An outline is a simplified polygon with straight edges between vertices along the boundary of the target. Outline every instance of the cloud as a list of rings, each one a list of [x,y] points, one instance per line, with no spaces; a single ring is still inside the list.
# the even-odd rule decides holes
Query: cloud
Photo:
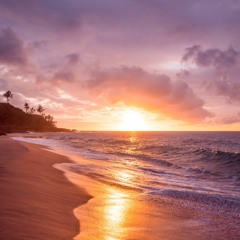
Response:
[[[80,55],[77,53],[74,53],[66,55],[66,59],[67,59],[69,64],[77,64],[80,60]]]
[[[240,102],[240,96],[239,92],[240,86],[240,82],[235,80],[235,79],[228,80],[227,78],[222,78],[224,79],[221,79],[210,82],[209,87],[215,91],[218,95],[227,97],[227,99],[231,101],[235,101]]]
[[[177,74],[176,72],[176,76],[180,79],[182,78],[182,79],[186,78],[190,76],[190,72],[189,71],[185,69],[181,69]]]
[[[74,81],[75,79],[73,74],[71,73],[73,72],[67,71],[58,71],[60,72],[56,72],[51,80],[54,84],[62,82],[69,83],[75,82]]]
[[[42,49],[46,49],[46,48],[48,44],[49,43],[45,40],[40,40],[42,41],[36,41],[29,43],[28,47],[32,50],[32,49],[36,49],[40,50]]]
[[[239,112],[235,115],[230,117],[226,117],[221,119],[221,123],[226,124],[231,124],[240,123],[240,112]]]
[[[240,52],[231,47],[230,46],[227,50],[223,51],[217,48],[211,48],[203,51],[200,45],[195,45],[186,49],[186,52],[182,58],[182,61],[188,62],[186,61],[192,60],[197,66],[202,67],[214,67],[220,69],[224,68],[229,68],[235,65],[236,65]]]
[[[135,67],[129,67],[123,66],[123,67],[112,69],[108,71],[98,71],[94,72],[90,80],[89,80],[83,85],[91,94],[96,101],[100,103],[113,105],[119,102],[121,102],[127,105],[143,108],[147,110],[152,111],[170,116],[176,119],[191,121],[201,120],[212,115],[208,111],[204,109],[204,102],[196,96],[188,84],[182,81],[177,81],[175,82],[171,81],[169,77],[165,75],[153,74],[147,72],[141,68]]]
[[[72,30],[78,28],[80,24],[80,18],[79,9],[73,1],[59,0],[50,0],[52,1],[44,0],[39,1],[33,0],[21,0],[21,2],[17,0],[0,0],[0,8],[4,14],[8,17],[12,17],[29,25],[33,24],[35,27],[53,28],[68,30]]]
[[[192,61],[196,66],[200,68],[198,71],[202,68],[208,70],[203,73],[204,85],[207,91],[217,95],[225,97],[227,101],[240,101],[239,88],[240,90],[239,73],[240,75],[239,66],[239,60],[240,52],[235,49],[232,46],[225,50],[223,50],[216,48],[211,48],[203,50],[200,45],[194,45],[194,46],[187,48],[185,53],[182,58],[182,62],[187,62]]]
[[[239,110],[238,112],[231,112],[231,111],[226,114],[226,112],[224,112],[221,114],[211,119],[209,119],[209,123],[212,124],[222,124],[220,125],[225,124],[223,125],[228,124],[226,125],[236,124],[240,123],[240,114]]]
[[[3,28],[0,32],[0,62],[8,64],[17,65],[26,65],[27,63],[27,53],[24,47],[24,43],[23,42],[16,34],[13,29],[8,27],[9,28]]]

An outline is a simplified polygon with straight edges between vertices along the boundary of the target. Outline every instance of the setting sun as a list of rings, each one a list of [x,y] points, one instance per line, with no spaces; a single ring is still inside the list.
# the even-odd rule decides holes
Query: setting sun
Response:
[[[136,109],[127,109],[122,113],[120,126],[120,130],[127,131],[143,131],[148,130],[148,125],[143,114],[144,113],[142,113]]]

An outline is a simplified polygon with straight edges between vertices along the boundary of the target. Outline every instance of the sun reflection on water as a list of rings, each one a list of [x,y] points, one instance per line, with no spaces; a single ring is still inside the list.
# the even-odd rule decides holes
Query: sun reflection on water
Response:
[[[108,199],[108,205],[105,209],[104,211],[109,221],[114,222],[120,223],[123,220],[126,208],[126,202],[127,202],[125,198],[126,196],[118,194],[116,196],[116,191],[112,190],[111,190],[113,195]]]
[[[116,238],[110,237],[108,236],[104,239],[107,240],[118,240]]]
[[[127,184],[129,186],[131,185],[131,181],[133,181],[134,177],[134,175],[129,171],[131,170],[124,169],[124,170],[116,172],[115,175],[115,177],[119,182]]]
[[[130,157],[126,157],[124,164],[119,167],[116,163],[116,168],[111,168],[111,175],[115,181],[116,185],[99,185],[100,193],[87,204],[84,206],[80,207],[79,220],[83,219],[81,227],[82,232],[76,240],[81,239],[85,240],[89,239],[110,240],[127,240],[135,230],[131,227],[135,221],[134,216],[134,209],[136,204],[135,200],[136,188],[136,182],[139,182],[139,177],[134,170],[134,164],[136,164],[136,160]],[[133,153],[136,149],[138,147],[139,141],[138,137],[134,134],[129,137],[129,142],[123,150]],[[91,225],[83,224],[91,222]],[[96,190],[95,188],[92,195],[93,195]],[[82,210],[84,214],[80,214]],[[83,220],[84,215],[86,220]]]
[[[129,141],[132,143],[134,143],[138,141],[138,137],[136,135],[134,136],[129,137]]]
[[[131,210],[133,206],[132,192],[127,191],[120,188],[109,188],[103,204],[104,205],[103,216],[104,220],[103,224],[105,229],[108,234],[105,235],[103,239],[106,240],[123,240],[127,239],[130,233],[130,229],[131,228],[127,227],[130,220],[132,219]],[[134,184],[138,178],[134,172],[131,167],[131,164],[127,164],[128,168],[123,168],[113,173],[114,177],[117,182],[132,188],[135,188]],[[125,152],[132,155],[138,146],[139,138],[135,134],[128,137],[129,143],[126,147]],[[126,164],[128,161],[126,158]]]
[[[130,202],[127,194],[115,189],[109,189],[109,194],[107,198],[105,199],[104,208],[104,224],[107,230],[108,229],[109,229],[108,233],[110,233],[103,239],[108,240],[118,240],[125,239],[128,233],[127,232],[125,228],[124,230],[124,226],[127,220],[127,215],[128,211],[131,206],[131,200]]]
[[[134,133],[131,134],[134,134],[129,137],[128,138],[128,144],[125,145],[124,151],[126,154],[135,155],[136,152],[140,146],[139,140],[138,136]]]

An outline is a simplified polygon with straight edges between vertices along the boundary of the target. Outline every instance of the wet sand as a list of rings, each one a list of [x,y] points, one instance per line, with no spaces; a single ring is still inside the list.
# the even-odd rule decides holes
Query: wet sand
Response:
[[[140,240],[144,239],[159,240],[203,240],[207,239],[216,240],[240,240],[240,212],[233,208],[229,211],[221,206],[213,206],[207,202],[194,202],[181,199],[174,199],[167,197],[159,199],[158,203],[146,200],[141,193],[120,188],[98,182],[88,177],[77,174],[68,171],[66,175],[70,181],[77,185],[83,183],[89,193],[94,196],[88,203],[75,209],[74,213],[81,223],[81,233],[74,239],[79,240]]]
[[[93,198],[85,205],[80,206],[74,210],[75,215],[81,220],[81,232],[76,238],[76,240],[140,240],[144,239],[159,240],[203,240],[207,239],[216,240],[240,240],[240,218],[236,215],[229,214],[226,212],[217,212],[209,207],[206,203],[202,204],[197,204],[198,208],[191,206],[192,202],[186,202],[184,207],[180,200],[172,200],[167,198],[157,204],[146,202],[143,198],[139,197],[139,193],[132,191],[128,191],[110,186],[100,184],[91,180],[86,177],[80,177],[73,174],[69,174],[69,178],[77,184],[80,179],[86,183],[87,189],[90,194],[95,194]]]
[[[68,162],[68,158],[43,150],[38,146],[31,144],[15,141],[7,137],[1,137],[0,140],[0,231],[0,239],[9,240],[31,239],[44,240],[48,239],[51,240],[71,239],[79,233],[79,223],[73,213],[73,209],[80,205],[85,203],[90,199],[90,195],[87,194],[85,190],[72,184],[64,177],[62,172],[53,168],[53,163]]]
[[[19,142],[3,137],[0,141],[0,178],[1,182],[0,191],[0,239],[69,239],[84,240],[143,240],[147,239],[156,240],[203,240],[207,239],[216,240],[240,240],[240,215],[225,212],[221,210],[217,211],[206,203],[198,204],[193,208],[191,203],[184,200],[185,206],[182,205],[182,200],[171,201],[171,199],[166,198],[156,204],[146,201],[139,192],[126,190],[107,185],[65,170],[66,177],[71,181],[67,181],[62,172],[52,167],[55,163],[68,162],[68,158],[43,150],[37,145]],[[79,222],[80,224],[80,235],[79,232]]]

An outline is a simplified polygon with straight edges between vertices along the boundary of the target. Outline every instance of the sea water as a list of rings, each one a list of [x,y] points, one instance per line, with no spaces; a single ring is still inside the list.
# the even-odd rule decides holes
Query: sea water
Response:
[[[162,197],[183,199],[196,201],[219,202],[219,204],[227,203],[228,206],[240,209],[240,132],[73,132],[69,133],[30,133],[20,137],[15,137],[16,140],[26,141],[44,145],[51,147],[63,149],[71,155],[80,156],[87,161],[77,161],[70,163],[62,164],[63,167],[72,172],[90,177],[97,181],[120,188],[136,190],[149,201],[156,201]]]

